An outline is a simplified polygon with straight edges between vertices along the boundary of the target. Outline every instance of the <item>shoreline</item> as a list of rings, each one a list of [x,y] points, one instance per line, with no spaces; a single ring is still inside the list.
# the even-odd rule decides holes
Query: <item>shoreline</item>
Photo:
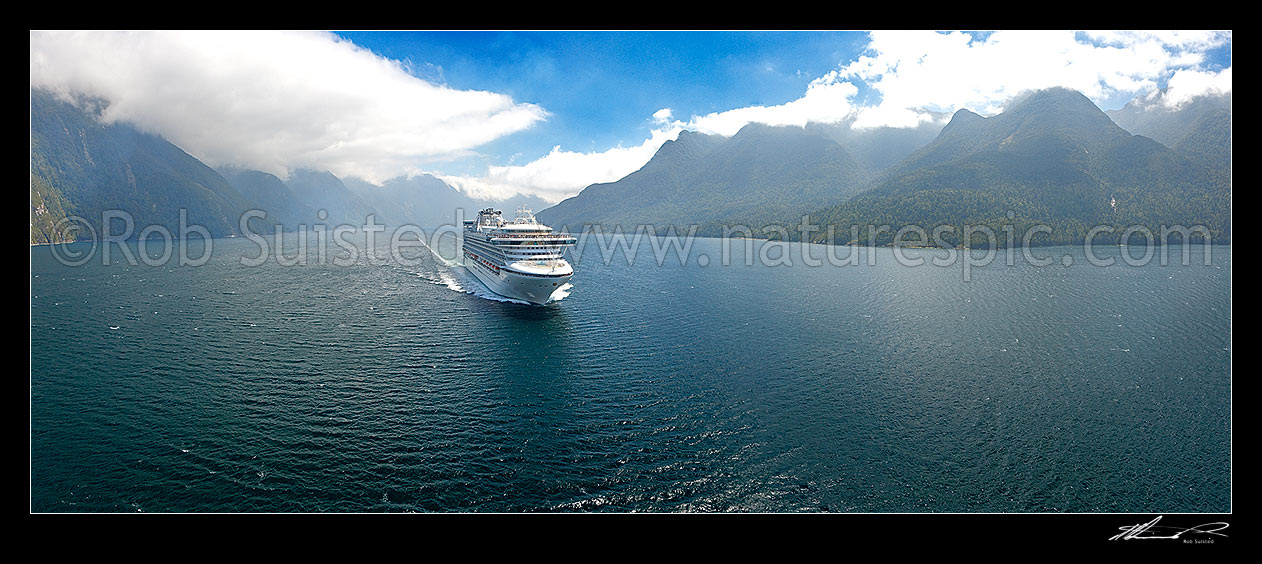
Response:
[[[774,239],[754,237],[721,237],[709,235],[694,235],[695,239],[731,240],[805,244],[838,247],[881,248],[892,248],[938,250],[1004,250],[1010,247],[1004,245],[989,247],[971,247],[901,244],[903,245],[887,244],[874,245]],[[1199,246],[1232,246],[1231,241],[1198,242],[1186,243],[1181,242],[1166,244],[1155,238],[1150,244],[1157,247],[1190,245]],[[1023,246],[1029,248],[1077,246],[1083,246],[1087,241],[1077,242],[1033,243]],[[29,243],[30,248],[57,245],[92,242],[91,238],[71,241]],[[249,239],[249,236],[233,235],[209,237],[212,240]],[[1093,246],[1108,247],[1123,247],[1127,244],[1113,242],[1092,243]],[[120,240],[111,240],[110,243],[120,242],[133,243],[140,239],[133,237]],[[418,227],[414,225],[402,225],[400,226],[386,226],[388,231],[395,231],[404,227]],[[668,238],[668,236],[652,234],[643,234],[643,236],[659,239]],[[286,230],[281,233],[295,233],[300,230]],[[274,232],[266,235],[254,234],[261,237],[274,236]],[[199,236],[185,240],[205,240]],[[182,239],[172,236],[171,242],[179,241]],[[1022,248],[1021,244],[1011,248]],[[603,234],[600,235],[613,235],[613,233]]]

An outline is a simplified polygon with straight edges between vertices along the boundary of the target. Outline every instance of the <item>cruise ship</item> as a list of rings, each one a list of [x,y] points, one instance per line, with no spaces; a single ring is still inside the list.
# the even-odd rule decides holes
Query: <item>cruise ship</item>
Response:
[[[569,235],[554,233],[551,228],[538,222],[530,210],[523,207],[518,209],[512,221],[504,220],[501,211],[488,208],[481,211],[475,219],[466,220],[462,245],[465,267],[493,292],[506,297],[542,305],[573,276],[573,268],[563,257],[564,249],[577,243],[577,239]]]

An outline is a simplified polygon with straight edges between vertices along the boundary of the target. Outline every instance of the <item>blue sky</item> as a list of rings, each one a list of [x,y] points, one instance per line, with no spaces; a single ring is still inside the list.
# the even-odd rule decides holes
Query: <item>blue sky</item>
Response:
[[[212,166],[230,165],[267,171],[281,177],[300,167],[378,182],[403,175],[432,174],[472,195],[503,199],[522,192],[556,202],[593,183],[614,181],[641,167],[662,144],[686,130],[729,136],[750,122],[784,126],[829,123],[858,128],[917,126],[965,108],[988,116],[1002,111],[1007,100],[1025,91],[1056,86],[1078,89],[1107,111],[1136,100],[1156,109],[1171,109],[1200,94],[1231,92],[1231,31],[1033,31],[947,32],[913,30],[861,32],[605,32],[31,31],[31,86],[107,100],[103,122],[126,122],[164,137]]]
[[[854,32],[505,32],[336,32],[343,37],[382,56],[410,62],[416,75],[457,88],[503,92],[516,100],[538,103],[552,114],[544,123],[484,147],[488,160],[503,163],[509,158],[539,158],[557,144],[573,150],[596,151],[614,146],[642,143],[653,125],[650,116],[659,109],[671,108],[681,115],[704,114],[748,106],[781,104],[801,96],[809,82],[835,68],[838,62],[856,57],[866,43],[866,34]]]

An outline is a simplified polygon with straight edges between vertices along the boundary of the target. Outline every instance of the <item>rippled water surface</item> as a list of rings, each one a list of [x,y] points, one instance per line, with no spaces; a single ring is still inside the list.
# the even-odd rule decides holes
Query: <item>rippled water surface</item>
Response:
[[[1175,249],[1168,264],[1092,266],[1077,248],[1037,249],[1056,261],[1043,267],[1000,259],[978,268],[900,265],[892,249],[874,249],[854,266],[745,264],[764,244],[735,242],[726,266],[720,240],[696,239],[684,266],[673,253],[660,266],[646,240],[630,264],[621,254],[605,264],[597,244],[584,246],[572,284],[543,307],[497,300],[455,262],[414,251],[415,265],[383,259],[384,264],[243,265],[259,248],[245,239],[219,239],[207,265],[59,264],[48,247],[31,248],[31,508],[35,511],[270,511],[456,511],[1223,512],[1231,510],[1230,248],[1193,248],[1187,265]],[[943,251],[911,250],[907,256],[937,257]],[[1120,257],[1117,247],[1094,250],[1101,257]]]

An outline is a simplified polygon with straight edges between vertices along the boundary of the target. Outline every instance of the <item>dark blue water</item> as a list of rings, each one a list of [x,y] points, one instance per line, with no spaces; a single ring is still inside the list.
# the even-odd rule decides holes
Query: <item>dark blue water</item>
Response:
[[[1057,260],[1050,267],[997,260],[980,268],[901,265],[890,249],[874,249],[855,266],[746,265],[739,240],[730,265],[722,265],[720,240],[695,240],[685,266],[672,254],[660,265],[647,241],[633,258],[604,261],[595,243],[584,247],[568,296],[543,308],[494,300],[458,267],[420,251],[418,264],[373,264],[241,265],[259,249],[246,239],[220,239],[207,265],[59,264],[48,247],[31,248],[31,509],[36,512],[621,511],[1048,512],[1231,512],[1230,247],[1193,248],[1187,265],[1172,251],[1170,264],[1126,265],[1115,246],[1094,253],[1120,259],[1108,267],[1089,265],[1081,248],[1038,249]]]

